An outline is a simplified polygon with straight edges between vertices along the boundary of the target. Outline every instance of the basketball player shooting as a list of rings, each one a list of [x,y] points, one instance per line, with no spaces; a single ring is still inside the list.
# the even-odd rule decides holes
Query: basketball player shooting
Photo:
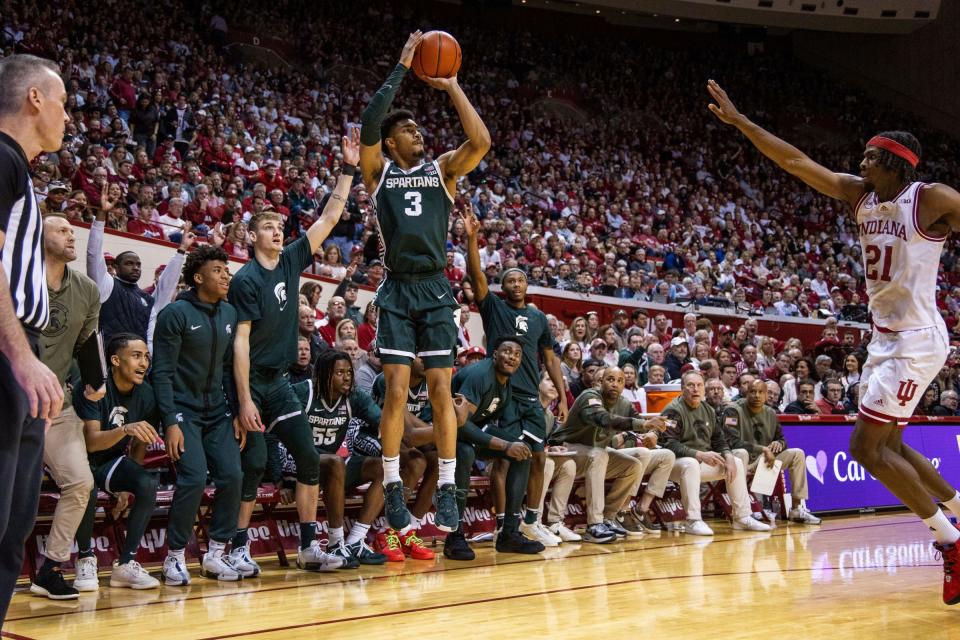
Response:
[[[943,244],[950,231],[960,230],[960,193],[946,185],[919,182],[916,171],[921,153],[919,141],[908,132],[883,132],[868,140],[860,166],[861,176],[833,172],[813,161],[798,149],[755,124],[738,111],[724,90],[712,79],[706,87],[714,102],[708,105],[711,112],[723,122],[740,130],[761,153],[820,193],[847,203],[853,210],[863,253],[867,292],[875,328],[863,370],[858,417],[850,444],[851,455],[929,526],[937,542],[933,544],[944,560],[943,600],[948,604],[960,604],[960,533],[930,497],[945,504],[955,514],[960,514],[960,494],[943,479],[928,459],[902,441],[903,427],[947,358],[949,343],[946,327],[937,308],[935,294],[937,270]]]
[[[455,488],[456,420],[451,393],[451,378],[458,332],[453,312],[460,307],[444,274],[447,234],[457,180],[477,166],[490,147],[490,133],[458,84],[455,72],[448,78],[421,78],[432,87],[448,92],[468,138],[459,148],[426,162],[423,135],[411,112],[402,110],[386,114],[424,36],[419,30],[409,36],[396,67],[372,99],[362,116],[360,167],[367,190],[373,195],[388,275],[375,294],[380,314],[375,342],[383,365],[386,388],[381,421],[386,515],[391,527],[403,533],[410,527],[410,514],[406,506],[398,466],[411,364],[416,356],[423,361],[432,410],[439,464],[438,489],[434,497],[436,527],[448,532],[456,530],[459,520]],[[453,45],[460,49],[449,35],[441,34]]]

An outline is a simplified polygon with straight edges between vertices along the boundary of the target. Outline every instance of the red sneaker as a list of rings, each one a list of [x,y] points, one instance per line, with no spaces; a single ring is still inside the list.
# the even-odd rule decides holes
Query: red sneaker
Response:
[[[951,544],[944,544],[934,543],[934,547],[942,557],[944,565],[943,598],[944,603],[949,605],[960,604],[960,542]]]
[[[423,540],[416,535],[416,530],[412,529],[400,537],[401,547],[405,555],[409,556],[413,559],[420,560],[433,560],[436,554],[431,550],[423,546]]]
[[[386,532],[381,532],[376,535],[376,540],[379,552],[386,556],[388,562],[404,562],[405,556],[401,546],[399,537],[394,529],[387,529]]]

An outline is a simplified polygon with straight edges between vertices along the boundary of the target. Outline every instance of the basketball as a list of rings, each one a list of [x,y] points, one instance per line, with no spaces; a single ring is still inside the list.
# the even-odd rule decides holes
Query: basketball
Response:
[[[455,38],[448,33],[441,31],[430,31],[424,35],[421,42],[414,55],[412,67],[416,75],[421,79],[430,78],[449,78],[456,75],[461,65],[462,57],[460,45]]]

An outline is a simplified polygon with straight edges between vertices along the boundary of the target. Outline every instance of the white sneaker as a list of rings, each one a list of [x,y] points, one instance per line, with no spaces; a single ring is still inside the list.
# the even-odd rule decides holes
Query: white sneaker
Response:
[[[190,575],[186,568],[185,564],[173,556],[168,555],[164,561],[162,569],[163,581],[166,586],[188,586],[191,581]]]
[[[554,535],[559,538],[564,542],[577,542],[582,541],[582,536],[567,528],[562,521],[553,524],[548,527],[548,530]]]
[[[159,580],[153,577],[135,560],[130,560],[128,563],[120,564],[116,561],[114,562],[110,580],[110,587],[116,587],[129,588],[137,590],[157,588],[160,584]]]
[[[244,578],[254,577],[258,576],[260,572],[260,568],[257,562],[250,557],[249,553],[249,549],[246,545],[231,550],[228,559],[229,563],[238,574]]]
[[[749,516],[733,521],[733,530],[740,530],[762,532],[767,532],[771,530],[770,526],[764,523],[760,522]]]
[[[487,542],[494,541],[496,537],[494,532],[483,532],[476,535],[469,539],[469,542],[479,543],[480,542]]]
[[[99,587],[98,572],[98,565],[96,557],[86,557],[78,559],[75,565],[75,579],[72,586],[79,592],[93,592],[98,591]]]
[[[804,506],[800,506],[790,511],[788,518],[790,521],[804,524],[815,525],[821,524],[822,520],[814,515]]]
[[[237,581],[241,579],[241,574],[229,563],[229,558],[220,551],[218,552],[208,552],[203,555],[201,563],[201,575],[207,578],[216,579],[220,581]]]
[[[560,541],[554,536],[543,528],[538,527],[538,523],[529,524],[525,522],[521,522],[519,526],[520,532],[529,539],[539,542],[545,547],[554,547],[559,545]]]
[[[313,540],[308,548],[299,550],[297,558],[297,566],[302,570],[322,572],[330,571],[334,571],[342,567],[345,563],[344,558],[326,552],[321,548],[318,540]]]
[[[556,535],[544,524],[539,521],[536,523],[539,530],[546,536],[555,541],[557,545],[561,544],[564,540],[557,535]]]
[[[705,536],[713,536],[714,534],[713,530],[702,520],[686,520],[684,523],[684,532],[692,535]]]

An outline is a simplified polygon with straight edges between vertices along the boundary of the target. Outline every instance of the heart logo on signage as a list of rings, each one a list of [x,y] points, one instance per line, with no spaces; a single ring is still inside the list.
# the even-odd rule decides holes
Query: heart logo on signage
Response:
[[[808,472],[822,484],[824,484],[824,473],[827,467],[827,455],[825,451],[820,450],[815,457],[811,455],[806,455],[806,465]]]

